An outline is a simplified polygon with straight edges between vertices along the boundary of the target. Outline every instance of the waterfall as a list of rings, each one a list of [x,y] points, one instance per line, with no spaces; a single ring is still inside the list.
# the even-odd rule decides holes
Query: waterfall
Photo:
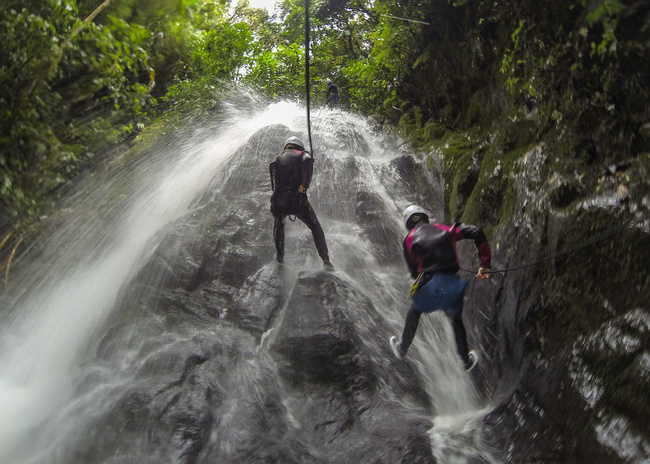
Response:
[[[237,430],[248,427],[239,403],[264,404],[251,418],[268,417],[270,405],[281,412],[272,418],[293,434],[290,439],[265,437],[266,441],[309,463],[335,460],[308,431],[311,414],[303,411],[293,383],[281,379],[284,367],[269,347],[281,342],[283,321],[291,320],[291,302],[299,290],[310,294],[309,280],[331,284],[345,308],[366,305],[377,317],[345,316],[357,334],[376,333],[377,339],[366,338],[350,345],[371,364],[374,389],[388,403],[406,402],[389,380],[403,381],[387,347],[388,336],[401,333],[407,303],[404,297],[410,284],[401,256],[399,211],[415,201],[442,215],[441,185],[393,138],[374,130],[368,120],[337,110],[323,110],[313,122],[315,170],[309,197],[324,229],[335,271],[323,275],[307,227],[287,221],[287,260],[281,273],[273,264],[272,219],[268,209],[268,164],[282,147],[270,144],[273,137],[255,135],[283,126],[286,133],[306,133],[304,109],[293,103],[276,103],[260,110],[239,102],[228,106],[219,117],[146,151],[141,156],[117,162],[84,179],[77,192],[63,203],[55,222],[14,267],[12,286],[4,293],[0,349],[0,462],[65,462],[73,457],[82,462],[134,462],[209,462],[209,456],[228,456],[234,463],[244,440]],[[407,365],[430,400],[432,414],[429,435],[433,453],[442,462],[464,462],[478,455],[493,461],[480,439],[481,401],[457,358],[448,321],[436,314],[423,317]],[[155,445],[138,422],[140,416],[119,423],[130,433],[107,433],[111,419],[135,410],[130,396],[136,390],[144,392],[145,413],[155,408],[155,401],[194,374],[220,399],[198,408],[189,408],[197,414],[198,439],[176,417],[146,426],[147,430],[169,427],[170,443]],[[194,284],[159,285],[167,300],[178,294],[183,299],[169,304],[183,310],[172,318],[160,308],[156,287],[163,279],[146,266],[163,255],[175,278],[183,273],[170,264],[172,252],[195,250],[199,245],[209,252],[183,259]],[[183,352],[188,345],[180,379],[161,387],[143,378],[162,374],[161,365],[174,363],[173,349]],[[176,230],[174,246],[168,245],[170,229],[188,227],[196,217],[205,222],[198,229],[221,239],[199,239]],[[229,362],[216,378],[204,380],[216,367],[197,373],[198,365]],[[167,417],[187,390],[180,389],[156,417]],[[235,308],[254,308],[241,326]],[[335,439],[365,443],[366,437],[351,438],[337,430]],[[408,160],[415,172],[405,172],[395,160]],[[259,308],[269,306],[269,318],[260,322]],[[281,288],[276,300],[268,302],[270,288]],[[422,417],[425,406],[410,407],[413,416]],[[215,340],[238,352],[226,356]],[[141,460],[129,453],[143,446]],[[139,296],[140,286],[151,291],[146,298]],[[238,386],[252,395],[236,394]],[[247,241],[251,228],[259,233]]]

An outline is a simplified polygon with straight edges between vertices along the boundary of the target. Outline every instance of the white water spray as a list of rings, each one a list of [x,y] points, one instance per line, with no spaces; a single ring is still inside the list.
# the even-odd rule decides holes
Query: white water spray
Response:
[[[21,282],[28,296],[16,299],[9,311],[12,316],[0,333],[0,451],[0,462],[12,462],[14,449],[28,446],[30,433],[70,400],[73,390],[72,382],[79,359],[92,336],[108,317],[122,286],[143,261],[143,252],[155,248],[155,235],[164,226],[185,213],[194,197],[206,188],[224,163],[260,128],[276,122],[295,127],[296,116],[292,105],[284,103],[271,106],[250,120],[236,113],[227,118],[228,127],[209,127],[185,142],[179,153],[170,153],[161,148],[155,155],[164,158],[166,163],[161,172],[152,173],[150,169],[144,169],[138,182],[143,186],[137,198],[133,198],[130,206],[108,230],[97,230],[94,224],[73,223],[65,232],[65,242],[43,270],[29,282]],[[87,228],[94,228],[93,232],[115,237],[100,249],[95,248],[106,237],[95,237],[87,254],[100,257],[80,264],[74,261],[85,250],[79,250],[86,240]],[[110,186],[100,184],[93,187],[110,193]],[[104,196],[100,201],[112,201]]]
[[[225,163],[257,130],[272,124],[280,124],[305,133],[304,110],[291,103],[279,103],[247,118],[236,112],[226,118],[227,126],[207,127],[198,131],[178,148],[158,149],[155,154],[157,170],[145,164],[137,172],[138,191],[106,229],[100,218],[73,222],[56,236],[65,238],[43,268],[21,283],[23,289],[8,312],[11,316],[0,332],[0,462],[27,462],[36,458],[29,448],[34,431],[51,435],[66,435],[65,424],[57,424],[57,431],[39,431],[47,421],[75,401],[74,382],[80,368],[79,363],[91,339],[110,315],[120,291],[159,243],[162,228],[185,213],[195,198],[206,189]],[[434,426],[430,433],[433,445],[442,442],[440,459],[459,454],[454,440],[468,428],[462,425],[475,420],[474,412],[480,406],[469,377],[461,370],[445,320],[424,316],[412,350],[419,355],[416,362],[439,416],[433,420]],[[365,132],[363,121],[349,114],[335,111],[325,111],[315,124],[317,174],[311,188],[316,197],[337,194],[331,186],[336,183],[337,172],[328,157],[343,158],[355,155],[335,140],[335,133],[354,126]],[[376,139],[369,135],[366,141],[373,157],[356,160],[364,175],[359,177],[358,190],[368,189],[382,199],[390,217],[413,199],[392,196],[383,184],[379,170],[395,156],[395,152],[383,153]],[[377,275],[368,279],[369,286],[378,279],[386,282],[385,288],[377,289],[377,305],[398,332],[403,326],[406,306],[386,305],[386,301],[402,301],[407,279],[390,275]],[[333,257],[350,254],[355,232],[347,220],[324,223]],[[104,182],[79,195],[95,196],[99,203],[112,201],[114,181]],[[322,173],[329,170],[335,182],[325,183]],[[479,440],[478,425],[469,431],[473,440]],[[335,154],[321,151],[322,145],[336,147]],[[369,265],[364,256],[358,257],[360,264]],[[401,228],[398,215],[394,214],[396,228]],[[355,276],[361,285],[365,276]],[[318,137],[327,143],[318,144]]]

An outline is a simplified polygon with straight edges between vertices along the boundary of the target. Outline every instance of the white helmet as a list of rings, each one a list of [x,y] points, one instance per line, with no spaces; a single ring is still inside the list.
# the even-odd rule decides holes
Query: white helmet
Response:
[[[304,151],[304,145],[301,140],[294,136],[290,136],[286,141],[284,145],[284,149],[286,149],[291,145],[295,147],[300,150]]]
[[[402,215],[403,220],[405,226],[407,230],[411,230],[416,223],[423,219],[428,222],[429,217],[423,208],[417,205],[409,205],[404,211]]]

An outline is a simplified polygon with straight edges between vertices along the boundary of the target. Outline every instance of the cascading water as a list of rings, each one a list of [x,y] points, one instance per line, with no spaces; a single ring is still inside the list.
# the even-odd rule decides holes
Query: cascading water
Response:
[[[364,120],[341,111],[323,110],[313,124],[315,171],[309,198],[323,226],[335,271],[323,272],[307,227],[287,221],[287,249],[284,267],[274,265],[269,202],[268,163],[278,154],[286,134],[305,133],[304,110],[291,103],[274,104],[258,112],[244,111],[240,101],[218,123],[206,125],[168,145],[157,148],[107,175],[95,176],[64,207],[59,225],[15,266],[14,287],[5,292],[0,337],[0,462],[377,462],[397,462],[395,456],[424,463],[431,454],[441,462],[497,462],[481,439],[481,403],[468,375],[460,368],[448,322],[437,315],[423,317],[408,362],[395,361],[387,345],[388,336],[402,332],[409,282],[401,256],[399,210],[414,201],[441,215],[440,185],[391,139],[373,131]]]

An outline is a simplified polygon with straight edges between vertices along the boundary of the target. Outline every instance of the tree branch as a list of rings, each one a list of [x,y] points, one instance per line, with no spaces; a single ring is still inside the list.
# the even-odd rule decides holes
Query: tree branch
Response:
[[[41,71],[37,73],[28,86],[26,86],[17,99],[12,112],[12,122],[15,117],[29,99],[35,90],[59,64],[62,58],[65,48],[71,43],[72,39],[78,35],[101,11],[111,4],[113,0],[104,0],[83,22],[74,28],[67,39],[63,41],[54,53],[46,58],[44,58],[40,67]]]

